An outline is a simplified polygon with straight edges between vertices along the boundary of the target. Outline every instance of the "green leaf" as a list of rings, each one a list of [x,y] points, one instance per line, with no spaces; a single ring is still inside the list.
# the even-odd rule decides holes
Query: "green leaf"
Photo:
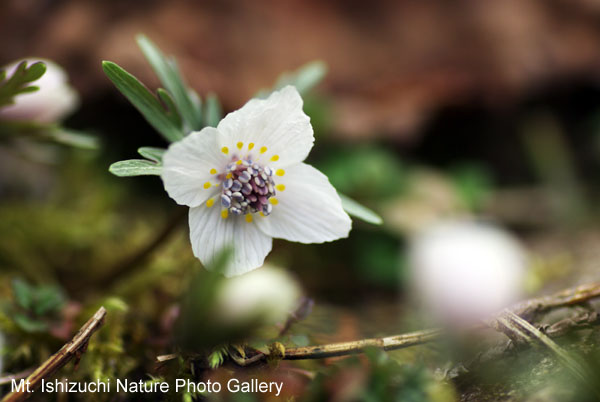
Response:
[[[166,153],[166,149],[151,147],[142,147],[138,149],[138,153],[145,158],[155,162],[159,164],[162,162],[162,158],[165,151]]]
[[[195,109],[199,111],[200,115],[200,120],[202,121],[203,120],[202,105],[202,101],[200,97],[197,93],[197,92],[190,88],[189,87],[187,91],[189,99],[191,100],[194,105]],[[203,124],[202,127],[204,126]]]
[[[208,357],[209,366],[211,369],[215,369],[222,365],[227,355],[227,351],[226,347],[220,347],[212,351]]]
[[[32,288],[24,281],[20,279],[14,279],[12,282],[12,288],[15,299],[18,305],[25,309],[29,309],[32,306],[33,296]]]
[[[362,205],[350,198],[342,194],[338,193],[342,202],[342,206],[346,212],[350,215],[360,219],[366,222],[377,225],[381,225],[383,222],[382,218],[370,209]]]
[[[27,138],[42,141],[50,141],[60,144],[90,150],[97,149],[99,144],[98,138],[88,133],[64,128],[54,123],[43,123],[31,121],[5,120],[7,121],[0,121],[0,141],[19,138],[20,139]]]
[[[222,117],[222,108],[217,96],[214,93],[210,93],[207,97],[206,101],[205,112],[205,120],[206,126],[216,127],[220,121]]]
[[[56,142],[64,145],[68,145],[73,147],[91,150],[98,149],[99,145],[98,140],[96,137],[86,133],[68,129],[55,127],[46,133],[46,137]]]
[[[161,166],[151,161],[139,159],[135,159],[133,160],[127,160],[121,161],[114,163],[109,167],[109,171],[113,174],[120,177],[127,177],[145,175],[160,175],[162,170]]]
[[[12,75],[8,78],[5,70],[0,70],[0,107],[12,104],[14,103],[14,97],[20,94],[33,92],[38,90],[38,87],[29,85],[30,83],[35,81],[42,77],[46,70],[46,65],[41,62],[34,63],[27,67],[27,61],[22,61],[16,68]]]
[[[59,288],[51,286],[44,286],[35,289],[35,301],[32,310],[36,315],[41,316],[47,313],[54,312],[54,313],[59,311],[65,303],[65,296]]]
[[[109,61],[103,61],[102,66],[105,73],[126,98],[135,106],[150,124],[170,142],[178,141],[184,137],[184,133],[173,118],[168,113],[156,97],[155,98],[144,85],[132,75],[114,63]]]
[[[176,63],[174,59],[165,57],[158,47],[144,35],[137,35],[137,42],[143,53],[162,83],[172,96],[177,109],[183,118],[188,127],[189,131],[198,130],[202,128],[202,115],[201,110],[194,101],[190,98],[188,89],[185,84]]]
[[[65,304],[65,297],[61,289],[53,286],[43,286],[35,287],[30,285],[24,281],[16,278],[12,283],[12,288],[17,304],[24,309],[31,311],[37,315],[40,316],[49,312],[56,312]]]
[[[177,112],[177,108],[169,92],[162,88],[158,88],[157,91],[158,98],[163,102],[167,109],[167,114],[171,120],[175,123],[177,127],[182,127],[182,123],[181,116]]]
[[[327,73],[327,65],[322,61],[317,60],[307,63],[296,70],[291,72],[285,72],[280,75],[275,84],[270,90],[262,90],[255,96],[261,98],[265,98],[272,92],[288,85],[294,85],[300,94],[304,95],[321,82]]]
[[[13,317],[15,322],[20,328],[29,333],[42,332],[46,330],[48,326],[45,322],[31,318],[23,314],[17,314]]]

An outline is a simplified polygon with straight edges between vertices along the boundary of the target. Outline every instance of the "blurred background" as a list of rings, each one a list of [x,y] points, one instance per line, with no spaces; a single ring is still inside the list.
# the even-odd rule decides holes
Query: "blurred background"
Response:
[[[27,142],[8,134],[0,142],[0,295],[3,305],[0,326],[10,348],[0,372],[12,373],[35,367],[73,333],[101,303],[109,308],[109,321],[82,361],[78,372],[64,371],[71,378],[144,378],[162,375],[152,360],[158,355],[173,352],[173,323],[179,314],[179,300],[201,264],[194,259],[187,239],[186,211],[168,198],[158,177],[118,178],[107,172],[111,162],[136,157],[139,146],[168,146],[103,74],[101,60],[113,60],[154,90],[161,85],[133,39],[138,32],[147,35],[167,54],[174,55],[188,84],[202,96],[217,94],[226,113],[240,107],[261,89],[271,87],[280,74],[319,59],[329,67],[325,80],[305,97],[305,109],[313,124],[317,141],[308,161],[323,171],[337,189],[376,211],[385,220],[381,227],[355,220],[350,238],[323,245],[305,245],[276,241],[267,261],[291,272],[306,296],[315,302],[311,313],[287,334],[286,342],[298,346],[401,333],[430,325],[427,315],[417,313],[411,284],[409,247],[413,238],[432,224],[460,218],[484,219],[510,232],[529,256],[520,296],[524,298],[599,279],[600,233],[597,209],[600,185],[600,4],[593,0],[417,1],[236,1],[141,0],[5,0],[0,3],[0,66],[25,57],[43,57],[63,66],[80,98],[79,107],[63,121],[63,127],[88,133],[100,142],[94,151],[49,143]],[[376,399],[391,382],[404,391],[392,399],[433,400],[500,400],[515,391],[521,400],[577,400],[582,396],[572,389],[557,399],[545,399],[548,392],[567,385],[551,380],[562,376],[557,366],[525,385],[513,378],[440,382],[434,373],[449,357],[439,347],[390,353],[392,360],[383,362],[374,351],[366,358],[283,364],[278,370],[263,368],[256,375],[286,379],[286,395],[311,400],[360,400],[364,394]],[[51,307],[36,309],[17,299],[24,294]],[[525,373],[538,366],[536,357],[527,356]]]

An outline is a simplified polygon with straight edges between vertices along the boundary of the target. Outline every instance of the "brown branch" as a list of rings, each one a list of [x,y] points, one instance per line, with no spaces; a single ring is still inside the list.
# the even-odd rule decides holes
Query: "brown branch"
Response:
[[[443,333],[441,329],[429,329],[405,334],[381,338],[364,339],[356,341],[294,348],[284,348],[281,358],[285,360],[314,359],[360,353],[367,347],[375,347],[385,350],[392,350],[410,347],[433,341],[441,337]],[[530,317],[556,308],[577,305],[595,298],[600,297],[600,281],[563,290],[552,295],[535,298],[519,303],[508,309],[513,315]],[[236,363],[243,366],[258,362],[268,357],[267,353],[260,353],[246,359],[236,359]],[[570,325],[563,322],[560,327],[553,329],[560,332]],[[587,317],[588,323],[581,323],[578,325],[588,325],[592,323],[592,317]],[[474,329],[480,329],[486,325],[477,325]],[[597,321],[597,315],[593,319]],[[248,359],[252,359],[249,363]]]
[[[25,384],[28,384],[28,388],[31,392],[40,386],[42,380],[51,376],[71,360],[75,358],[77,363],[86,350],[91,336],[102,326],[106,313],[105,307],[101,307],[81,328],[75,336],[56,353],[49,358],[30,375],[25,379]],[[14,391],[5,396],[1,402],[16,402],[26,400],[32,393],[25,391]]]

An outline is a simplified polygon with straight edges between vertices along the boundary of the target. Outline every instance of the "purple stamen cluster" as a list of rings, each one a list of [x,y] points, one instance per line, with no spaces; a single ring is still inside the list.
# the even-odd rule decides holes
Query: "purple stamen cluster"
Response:
[[[273,178],[273,170],[267,166],[263,167],[256,163],[249,160],[243,159],[238,165],[238,161],[230,163],[226,169],[222,184],[221,205],[234,215],[240,215],[261,212],[266,216],[270,214],[272,210],[272,206],[268,201],[270,197],[276,194]],[[231,177],[227,178],[227,173],[231,173]]]

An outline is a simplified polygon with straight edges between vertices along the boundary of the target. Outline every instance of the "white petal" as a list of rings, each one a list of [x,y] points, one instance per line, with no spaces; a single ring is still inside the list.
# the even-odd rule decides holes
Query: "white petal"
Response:
[[[228,161],[220,151],[217,142],[218,133],[216,129],[207,127],[198,132],[193,132],[183,139],[171,145],[163,156],[163,169],[161,175],[165,189],[168,193],[178,204],[196,207],[215,194],[215,185],[219,183],[215,175],[210,173],[212,168],[221,173]],[[213,184],[206,190],[203,185],[208,182]]]
[[[221,210],[216,206],[209,208],[202,206],[190,209],[189,215],[190,237],[194,254],[205,266],[209,266],[213,258],[225,247],[233,246],[233,256],[230,263],[223,273],[227,276],[233,276],[245,273],[263,265],[266,256],[272,249],[272,238],[259,230],[256,224],[246,222],[243,216],[230,216],[226,219],[221,218]]]
[[[312,166],[302,163],[285,169],[284,177],[275,177],[276,184],[285,184],[285,190],[277,192],[276,198],[279,204],[273,206],[273,212],[268,217],[257,217],[256,221],[261,229],[270,236],[303,243],[321,243],[347,237],[351,227],[351,220],[342,207],[340,198],[326,176]]]
[[[220,139],[221,146],[225,146],[234,153],[242,157],[252,155],[254,159],[260,158],[261,161],[270,161],[275,155],[277,160],[269,163],[274,167],[283,167],[301,162],[306,158],[310,151],[314,142],[313,130],[309,118],[302,110],[303,101],[295,87],[288,86],[280,90],[274,92],[266,99],[252,99],[238,110],[228,114],[219,124],[217,128],[222,135]],[[254,144],[253,149],[249,152],[248,147],[250,143]],[[262,147],[266,147],[264,154],[260,153]],[[238,150],[238,143],[243,144],[242,148]]]

